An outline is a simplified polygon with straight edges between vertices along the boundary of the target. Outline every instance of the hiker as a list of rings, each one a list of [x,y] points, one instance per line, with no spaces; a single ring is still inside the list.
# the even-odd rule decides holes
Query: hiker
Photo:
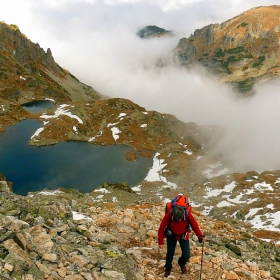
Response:
[[[189,260],[190,256],[190,245],[189,240],[190,228],[194,231],[197,236],[200,243],[205,242],[206,239],[202,233],[197,222],[191,213],[190,209],[184,209],[183,207],[174,205],[171,210],[171,208],[167,209],[164,217],[161,222],[158,232],[158,240],[159,248],[163,250],[164,244],[164,236],[167,240],[167,248],[165,268],[165,272],[164,277],[168,277],[170,275],[172,267],[172,263],[174,255],[177,242],[179,242],[181,249],[182,253],[178,261],[182,274],[187,274],[186,264]]]

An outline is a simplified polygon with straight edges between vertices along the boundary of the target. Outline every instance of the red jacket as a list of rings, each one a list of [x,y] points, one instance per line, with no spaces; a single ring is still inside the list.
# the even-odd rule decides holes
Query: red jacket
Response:
[[[189,224],[199,239],[201,239],[203,235],[197,222],[190,211],[188,211],[188,216],[187,220],[175,221],[177,220],[172,220],[170,216],[170,211],[167,211],[161,222],[160,226],[158,230],[158,244],[163,246],[164,242],[164,230],[168,225],[170,229],[175,236],[176,240],[180,240],[185,233],[189,222]]]

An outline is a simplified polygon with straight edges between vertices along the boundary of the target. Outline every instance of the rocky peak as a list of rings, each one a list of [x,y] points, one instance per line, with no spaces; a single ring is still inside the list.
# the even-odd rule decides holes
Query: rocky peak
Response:
[[[59,102],[83,100],[96,100],[103,97],[92,88],[82,83],[70,73],[66,70],[60,67],[54,60],[51,50],[48,48],[46,52],[41,48],[39,44],[31,42],[19,29],[16,25],[9,25],[0,21],[0,52],[1,56],[0,61],[1,65],[0,72],[0,83],[1,87],[0,98],[2,104],[8,103],[21,104],[35,99],[40,100],[40,99],[51,98]]]
[[[36,61],[38,63],[42,63],[45,67],[54,72],[62,72],[61,68],[56,64],[53,57],[50,49],[48,48],[46,53],[37,42],[37,44],[32,43],[25,35],[21,33],[20,29],[15,25],[8,25],[2,22],[0,24],[0,33],[1,37],[0,44],[0,48],[7,53],[8,56],[14,56],[16,63],[23,65],[28,68],[29,71],[32,72],[32,61]]]
[[[168,37],[173,36],[173,32],[159,27],[154,25],[150,25],[143,28],[138,31],[137,34],[140,38],[145,38],[143,39],[151,38]]]
[[[250,91],[255,81],[259,81],[278,76],[280,54],[278,46],[279,42],[279,32],[280,28],[279,21],[279,16],[280,6],[269,6],[267,7],[259,7],[251,9],[227,21],[220,24],[211,24],[195,31],[189,38],[182,38],[175,49],[174,52],[183,65],[189,65],[195,62],[199,63],[213,71],[220,74],[226,82],[237,84],[239,90],[246,92]]]

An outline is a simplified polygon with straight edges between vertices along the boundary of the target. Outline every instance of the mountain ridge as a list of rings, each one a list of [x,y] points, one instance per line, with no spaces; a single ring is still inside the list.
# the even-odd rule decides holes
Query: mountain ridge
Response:
[[[33,99],[40,99],[56,97],[57,101],[93,100],[97,100],[104,97],[95,91],[93,88],[82,83],[68,71],[60,67],[55,61],[49,48],[45,52],[39,45],[32,42],[22,33],[16,25],[9,25],[0,21],[0,33],[1,37],[0,44],[1,52],[0,85],[1,89],[0,96],[3,102],[22,103],[30,101]],[[79,90],[79,96],[75,93]]]
[[[278,44],[280,36],[279,14],[280,6],[265,6],[253,8],[238,15],[220,24],[211,24],[197,30],[188,38],[182,38],[173,52],[178,59],[179,63],[185,66],[189,66],[194,63],[200,64],[221,77],[224,81],[237,87],[237,89],[245,94],[251,93],[255,83],[259,83],[279,76],[280,65]]]

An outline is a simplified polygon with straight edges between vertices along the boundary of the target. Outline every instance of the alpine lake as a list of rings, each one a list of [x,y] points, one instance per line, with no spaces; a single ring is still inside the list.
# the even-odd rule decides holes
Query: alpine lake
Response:
[[[42,126],[42,122],[36,120],[28,119],[13,126],[7,127],[5,131],[0,133],[0,171],[7,179],[13,183],[13,193],[26,196],[28,192],[39,191],[44,189],[53,190],[60,188],[72,189],[76,189],[81,192],[88,193],[105,183],[116,183],[125,182],[131,187],[140,183],[146,176],[153,163],[152,158],[148,158],[138,155],[137,161],[133,162],[128,161],[124,155],[133,148],[126,145],[118,145],[106,146],[94,145],[87,142],[77,141],[65,141],[54,145],[38,147],[29,145],[28,141],[35,132]],[[22,106],[27,110],[34,112],[39,112],[55,105],[50,101],[34,101]]]

